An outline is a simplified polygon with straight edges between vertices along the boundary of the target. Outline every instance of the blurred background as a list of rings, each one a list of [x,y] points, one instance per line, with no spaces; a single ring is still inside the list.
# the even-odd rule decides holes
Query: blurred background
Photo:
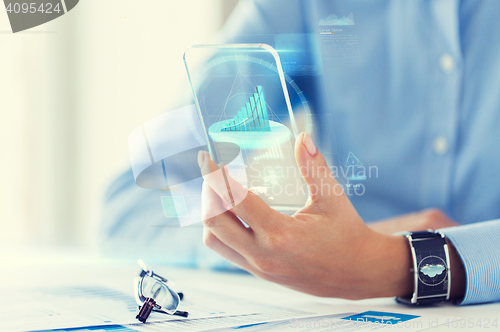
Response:
[[[13,34],[5,11],[0,9],[0,108],[2,129],[0,133],[1,173],[0,210],[0,247],[24,244],[50,244],[95,249],[97,229],[104,191],[115,177],[130,166],[128,155],[128,136],[131,131],[145,121],[173,107],[189,93],[182,54],[191,44],[215,42],[217,33],[236,4],[238,0],[150,0],[142,2],[127,0],[82,0],[74,9],[57,19],[26,31]]]

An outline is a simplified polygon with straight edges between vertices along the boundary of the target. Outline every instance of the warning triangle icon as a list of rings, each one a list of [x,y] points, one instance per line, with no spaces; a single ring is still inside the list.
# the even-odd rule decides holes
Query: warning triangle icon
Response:
[[[345,167],[363,166],[361,165],[363,165],[361,161],[351,152],[349,152],[347,159],[345,163]]]

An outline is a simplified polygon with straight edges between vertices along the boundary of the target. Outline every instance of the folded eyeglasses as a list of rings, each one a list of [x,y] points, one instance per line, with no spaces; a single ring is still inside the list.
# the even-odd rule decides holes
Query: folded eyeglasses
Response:
[[[188,312],[176,310],[179,306],[180,302],[183,298],[183,293],[178,293],[172,290],[172,282],[163,277],[162,277],[155,273],[139,258],[138,263],[142,269],[139,276],[134,278],[135,298],[140,310],[136,317],[140,321],[145,323],[152,311],[173,315],[188,317]]]

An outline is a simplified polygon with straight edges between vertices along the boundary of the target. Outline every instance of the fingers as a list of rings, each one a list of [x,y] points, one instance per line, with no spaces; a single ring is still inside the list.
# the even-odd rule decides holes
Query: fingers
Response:
[[[255,268],[239,253],[228,246],[218,239],[208,227],[204,227],[203,234],[203,243],[209,248],[214,251],[222,257],[240,267],[241,268],[253,273],[257,272]]]
[[[443,212],[438,209],[429,209],[398,216],[380,221],[377,221],[369,224],[370,228],[380,233],[390,235],[396,233],[407,231],[418,231],[430,229],[437,229],[455,226],[458,225],[457,223],[447,217]]]
[[[222,169],[211,160],[208,152],[200,151],[199,153],[198,160],[204,181],[221,199],[225,207],[229,208],[244,221],[255,231],[261,231],[270,221],[274,215],[279,213],[272,209],[261,199],[256,195],[249,191],[227,173],[227,168]]]
[[[245,227],[237,217],[230,211],[226,207],[224,203],[211,187],[205,182],[202,188],[202,218],[205,226],[209,228],[214,235],[228,246],[233,249],[242,254],[246,253],[253,248],[254,244],[253,231]]]
[[[206,227],[204,227],[203,240],[204,244],[209,248],[218,254],[225,259],[229,261],[243,269],[262,279],[275,282],[279,279],[274,276],[267,274],[261,270],[236,251],[226,245],[221,241]],[[285,284],[285,281],[280,281],[280,283]]]
[[[297,138],[295,146],[295,155],[298,167],[309,189],[311,202],[312,204],[327,200],[333,195],[342,195],[344,191],[341,185],[335,179],[326,161],[322,155],[317,149],[312,139],[307,133],[303,132]]]
[[[211,160],[209,153],[205,151],[199,151],[198,158],[198,162],[203,178],[221,198],[226,205],[232,208],[244,199],[248,193],[248,190],[232,179],[231,179],[227,173],[227,167],[221,168]]]
[[[451,227],[458,226],[459,224],[451,219],[442,211],[438,209],[430,208],[432,209],[427,209],[421,212],[421,215],[427,220],[426,225],[421,228],[424,229],[432,229],[436,230],[437,229]]]

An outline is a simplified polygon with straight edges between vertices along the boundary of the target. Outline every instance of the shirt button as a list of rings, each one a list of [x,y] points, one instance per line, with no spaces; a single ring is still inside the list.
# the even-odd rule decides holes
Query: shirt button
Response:
[[[433,144],[433,148],[435,153],[439,155],[441,155],[445,154],[448,150],[449,146],[448,142],[446,138],[442,136],[438,136],[434,139]]]
[[[439,61],[441,69],[445,72],[448,73],[452,72],[455,68],[455,62],[453,58],[450,54],[445,54],[443,55],[442,55]]]

